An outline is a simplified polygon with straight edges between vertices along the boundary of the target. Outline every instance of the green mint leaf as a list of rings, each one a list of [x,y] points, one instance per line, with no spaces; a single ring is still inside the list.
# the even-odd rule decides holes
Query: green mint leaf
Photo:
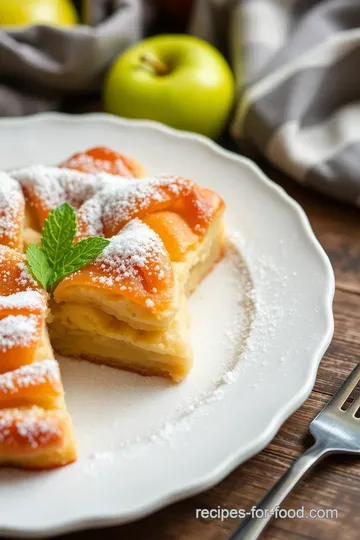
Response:
[[[71,248],[64,257],[58,268],[56,268],[50,284],[53,285],[58,281],[71,274],[88,264],[98,257],[104,249],[109,244],[109,240],[99,237],[92,237],[80,241],[71,247]]]
[[[47,290],[49,284],[51,280],[52,272],[45,254],[40,247],[34,244],[30,244],[28,247],[26,252],[28,265],[30,271],[36,280]]]
[[[77,225],[76,214],[74,210],[68,203],[64,203],[51,211],[45,222],[41,238],[41,247],[48,261],[50,268],[56,273],[59,266],[65,256],[71,249],[76,233]]]
[[[75,211],[68,203],[64,203],[50,212],[42,231],[41,242],[41,247],[34,245],[30,245],[27,251],[28,265],[30,270],[34,276],[44,287],[48,292],[52,293],[60,280],[91,262],[98,256],[109,243],[108,239],[97,237],[88,238],[77,243],[73,244],[76,235],[77,223],[77,219]]]

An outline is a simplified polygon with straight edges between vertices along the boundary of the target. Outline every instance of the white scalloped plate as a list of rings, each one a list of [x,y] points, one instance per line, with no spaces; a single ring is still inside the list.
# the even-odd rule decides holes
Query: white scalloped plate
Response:
[[[76,151],[94,145],[105,145],[135,157],[144,164],[149,174],[168,172],[186,176],[219,192],[227,203],[226,222],[233,243],[243,254],[246,264],[242,264],[233,248],[191,298],[192,340],[195,353],[195,368],[184,383],[175,387],[157,378],[147,378],[68,359],[61,360],[67,403],[72,414],[79,445],[79,460],[71,466],[48,472],[0,471],[0,534],[39,537],[89,527],[118,524],[139,518],[168,504],[207,489],[217,483],[241,463],[265,447],[274,436],[281,425],[305,400],[313,387],[319,362],[331,340],[333,329],[332,304],[334,289],[334,275],[328,259],[314,236],[303,210],[250,161],[225,151],[206,139],[196,135],[172,130],[155,123],[124,120],[102,114],[75,116],[47,114],[33,117],[0,121],[0,167],[4,169],[35,163],[55,163]]]

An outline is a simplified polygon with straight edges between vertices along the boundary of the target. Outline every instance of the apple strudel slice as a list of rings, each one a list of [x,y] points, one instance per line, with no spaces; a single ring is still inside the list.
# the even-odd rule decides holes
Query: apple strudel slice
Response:
[[[13,172],[13,177],[20,182],[26,198],[27,208],[31,208],[32,218],[30,229],[39,231],[51,209],[67,200],[78,212],[78,240],[92,236],[103,236],[110,239],[110,244],[97,260],[61,282],[55,290],[50,333],[55,349],[64,354],[77,356],[149,374],[162,374],[177,381],[185,376],[191,365],[191,352],[188,339],[185,294],[191,292],[222,256],[224,241],[223,213],[225,204],[216,193],[199,187],[191,180],[175,176],[164,176],[152,178],[125,178],[114,173],[108,162],[103,173],[101,160],[97,162],[91,173],[79,171],[79,161],[88,163],[88,158],[77,154],[75,159],[71,158],[59,167],[31,167]],[[109,150],[107,156],[110,163],[113,157]],[[95,340],[103,345],[96,347]]]
[[[62,354],[76,356],[149,375],[163,375],[179,382],[188,372],[193,360],[188,338],[188,320],[180,269],[175,272],[160,237],[139,219],[133,219],[118,234],[111,237],[110,242],[101,255],[93,262],[63,280],[56,288],[52,308],[52,321],[49,326],[50,334],[54,348]]]
[[[71,420],[66,410],[58,365],[54,359],[47,332],[45,321],[47,310],[47,295],[35,282],[27,270],[23,255],[5,246],[0,246],[0,464],[29,468],[51,468],[64,465],[76,460],[76,450],[72,432]]]

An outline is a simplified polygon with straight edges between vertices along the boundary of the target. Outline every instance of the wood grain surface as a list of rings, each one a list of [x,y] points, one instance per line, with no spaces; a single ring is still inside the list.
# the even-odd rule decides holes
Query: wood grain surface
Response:
[[[271,444],[262,452],[238,468],[217,486],[199,495],[173,505],[147,518],[130,525],[67,535],[68,540],[116,539],[147,540],[224,540],[236,528],[237,520],[195,519],[196,508],[213,508],[219,505],[226,508],[251,508],[287,469],[296,456],[312,443],[307,430],[310,422],[360,359],[360,210],[331,200],[298,186],[268,166],[263,166],[265,172],[284,187],[301,205],[307,214],[315,233],[331,259],[336,275],[337,285],[334,304],[335,332],[333,342],[321,363],[313,392],[303,406],[284,424]],[[296,487],[283,504],[284,508],[337,508],[339,519],[274,519],[261,538],[265,540],[358,540],[360,536],[360,462],[353,458],[335,456],[327,459]]]

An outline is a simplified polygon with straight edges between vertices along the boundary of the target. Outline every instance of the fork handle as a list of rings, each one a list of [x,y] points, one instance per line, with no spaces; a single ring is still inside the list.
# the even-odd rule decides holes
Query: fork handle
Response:
[[[327,452],[327,447],[317,440],[314,445],[296,459],[290,468],[268,492],[256,507],[256,510],[260,510],[258,518],[256,515],[247,515],[241,523],[238,528],[229,538],[229,540],[257,540],[267,524],[274,515],[275,510],[281,503],[305,473],[311,469]]]

